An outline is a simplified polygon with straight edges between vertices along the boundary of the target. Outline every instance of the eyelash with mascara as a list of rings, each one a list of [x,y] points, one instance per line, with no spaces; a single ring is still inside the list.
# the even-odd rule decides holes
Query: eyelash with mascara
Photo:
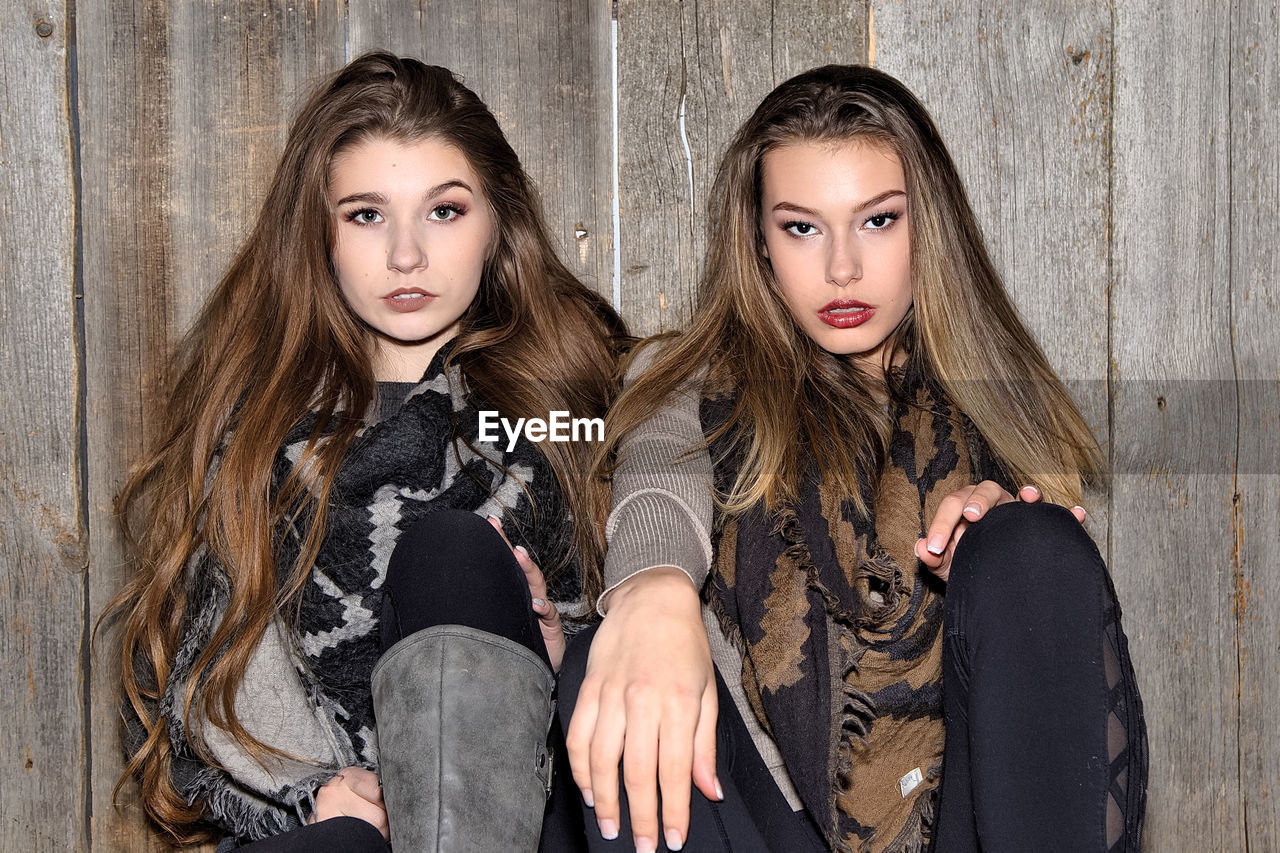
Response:
[[[871,230],[884,230],[890,227],[890,223],[899,220],[902,214],[894,210],[884,210],[867,216],[863,221],[864,225],[872,220],[882,218],[889,220],[886,224]],[[781,230],[798,238],[808,237],[808,234],[795,234],[790,230],[797,226],[802,226],[817,229],[813,223],[802,220],[790,220],[780,224]]]
[[[464,215],[468,212],[468,208],[460,204],[452,202],[447,202],[436,205],[432,209],[432,214],[439,210],[448,210],[453,212],[454,216],[450,217],[450,220],[455,219]]]
[[[455,203],[444,203],[433,206],[432,211],[433,215],[436,211],[445,210],[451,211],[454,215],[445,220],[432,220],[448,222],[465,215],[468,211],[466,207]],[[343,219],[348,222],[352,222],[358,225],[371,225],[377,223],[369,222],[360,222],[356,220],[363,214],[371,213],[381,216],[381,212],[371,206],[350,211],[343,215]]]
[[[898,220],[902,215],[900,212],[892,210],[884,210],[868,216],[864,221],[864,225],[874,219],[883,218],[893,222]],[[880,228],[874,230],[882,230],[890,226],[888,222]]]

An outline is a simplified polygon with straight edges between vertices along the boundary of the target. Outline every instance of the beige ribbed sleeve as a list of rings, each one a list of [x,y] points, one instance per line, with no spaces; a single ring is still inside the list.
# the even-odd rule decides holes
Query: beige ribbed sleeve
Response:
[[[695,386],[669,398],[647,421],[638,427],[619,445],[619,464],[614,473],[611,512],[605,529],[608,546],[604,569],[605,593],[601,598],[602,615],[608,592],[635,574],[658,566],[673,566],[685,571],[700,590],[709,570],[712,553],[710,535],[712,520],[712,466],[707,449],[696,447],[704,440],[699,416],[700,390]],[[653,346],[636,357],[623,383],[628,384],[653,363]]]

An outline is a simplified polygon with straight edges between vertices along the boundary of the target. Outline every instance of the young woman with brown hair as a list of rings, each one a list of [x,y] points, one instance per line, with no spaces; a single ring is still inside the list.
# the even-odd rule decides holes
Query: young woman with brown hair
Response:
[[[385,849],[387,830],[400,850],[536,848],[547,794],[547,739],[553,681],[565,644],[556,602],[573,603],[598,592],[582,574],[599,559],[586,474],[592,449],[582,442],[485,442],[479,423],[481,409],[509,418],[602,415],[613,394],[612,368],[625,332],[616,314],[558,261],[529,181],[488,108],[445,69],[380,53],[357,58],[318,87],[295,120],[256,224],[184,341],[160,442],[129,479],[119,501],[138,567],[112,611],[121,624],[131,751],[127,772],[139,776],[146,812],[179,841],[221,830],[229,847],[261,839],[254,850]]]
[[[567,739],[576,778],[605,838],[621,836],[637,849],[911,851],[1138,850],[1145,788],[1145,739],[1140,704],[1108,572],[1076,517],[1056,505],[1011,502],[1013,483],[1036,482],[1049,500],[1076,506],[1085,483],[1101,476],[1100,455],[1090,431],[1005,294],[950,156],[924,108],[900,82],[869,67],[829,66],[798,75],[771,92],[735,136],[720,166],[710,198],[708,255],[690,329],[649,351],[607,420],[606,442],[616,454],[602,622],[588,654],[580,636],[566,658],[563,709],[573,712]]]

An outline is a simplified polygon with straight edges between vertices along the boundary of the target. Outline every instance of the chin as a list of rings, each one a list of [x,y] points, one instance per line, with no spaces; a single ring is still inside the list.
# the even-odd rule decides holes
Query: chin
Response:
[[[865,336],[859,336],[859,339],[854,339],[850,336],[841,334],[837,333],[818,336],[810,336],[818,346],[827,352],[835,356],[846,357],[855,357],[873,352],[879,344],[875,343],[868,343]]]
[[[387,335],[401,345],[411,346],[424,343],[439,335],[443,330],[433,325],[429,326],[417,325],[388,330]]]

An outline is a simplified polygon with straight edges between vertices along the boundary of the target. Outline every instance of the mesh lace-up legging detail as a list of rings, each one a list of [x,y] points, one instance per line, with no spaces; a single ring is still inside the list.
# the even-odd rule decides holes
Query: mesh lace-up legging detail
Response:
[[[1023,851],[1095,851],[1138,853],[1146,789],[1147,753],[1142,711],[1113,585],[1095,545],[1067,510],[1052,505],[1012,503],[998,507],[966,532],[954,558],[947,592],[943,667],[946,742],[941,800],[934,849],[940,853]]]
[[[1107,804],[1107,853],[1139,853],[1142,822],[1145,808],[1146,776],[1148,761],[1146,736],[1141,704],[1128,651],[1126,638],[1120,626],[1120,610],[1108,575],[1107,581],[1111,596],[1104,628],[1102,651],[1108,686],[1108,759],[1110,763],[1110,782]]]

